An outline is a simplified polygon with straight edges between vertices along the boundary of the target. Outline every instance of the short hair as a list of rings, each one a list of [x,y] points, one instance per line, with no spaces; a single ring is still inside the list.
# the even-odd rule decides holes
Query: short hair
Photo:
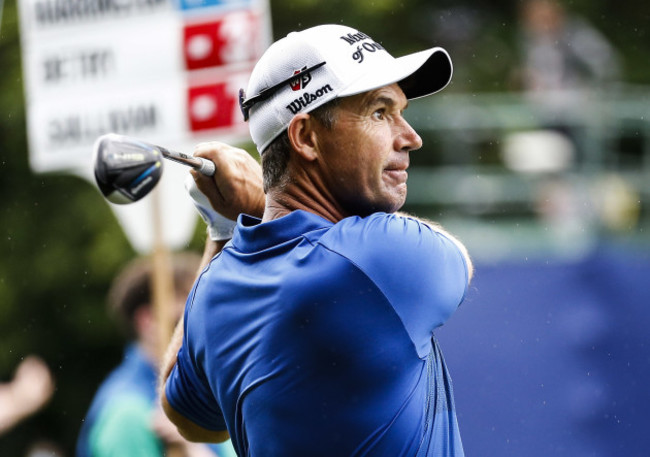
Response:
[[[271,142],[261,155],[261,160],[263,175],[263,184],[265,193],[272,188],[286,185],[288,177],[288,163],[290,158],[291,144],[286,129],[278,137]],[[336,98],[308,113],[324,126],[328,130],[332,129],[336,121],[336,109],[339,105],[340,98]]]
[[[134,321],[134,316],[137,310],[143,307],[151,307],[153,303],[153,291],[151,285],[153,274],[153,260],[149,257],[141,257],[130,261],[118,274],[113,281],[108,293],[108,304],[109,310],[115,317],[128,338],[137,339],[137,334]],[[199,254],[188,252],[172,254],[171,261],[174,285],[174,290],[177,295],[185,295],[189,294],[197,274],[201,259]]]

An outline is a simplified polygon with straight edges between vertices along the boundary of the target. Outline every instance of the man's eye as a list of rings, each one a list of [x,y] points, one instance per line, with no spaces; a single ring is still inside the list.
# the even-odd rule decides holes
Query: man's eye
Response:
[[[383,109],[379,109],[373,112],[373,117],[378,120],[383,120],[385,116],[385,109],[381,108]]]

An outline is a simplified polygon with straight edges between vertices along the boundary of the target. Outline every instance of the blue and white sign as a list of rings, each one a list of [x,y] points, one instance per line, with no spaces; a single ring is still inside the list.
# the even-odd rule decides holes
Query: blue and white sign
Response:
[[[68,171],[94,182],[92,167],[93,144],[98,136],[112,132],[138,137],[151,143],[190,153],[198,142],[216,139],[233,143],[249,141],[248,130],[238,109],[237,94],[240,87],[245,87],[254,63],[271,42],[271,24],[268,0],[18,0],[21,33],[30,166],[35,172]],[[187,174],[185,167],[170,162],[160,186],[174,186],[182,199],[166,198],[165,208],[171,214],[188,214],[188,218],[176,217],[165,223],[167,244],[174,247],[186,242],[193,232],[193,225],[180,227],[184,221],[194,222],[194,210],[182,187],[182,181],[173,183],[174,167]],[[150,211],[113,207],[135,249],[146,252],[150,251],[151,231]]]

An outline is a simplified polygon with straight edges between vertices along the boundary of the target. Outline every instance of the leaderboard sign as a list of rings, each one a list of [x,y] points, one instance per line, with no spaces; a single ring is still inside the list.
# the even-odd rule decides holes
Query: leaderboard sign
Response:
[[[19,0],[26,104],[31,167],[37,172],[67,170],[90,174],[93,143],[99,135],[110,132],[126,134],[169,147],[189,151],[199,141],[214,139],[234,142],[248,139],[248,131],[238,106],[238,91],[247,84],[252,67],[271,42],[270,14],[267,0]]]

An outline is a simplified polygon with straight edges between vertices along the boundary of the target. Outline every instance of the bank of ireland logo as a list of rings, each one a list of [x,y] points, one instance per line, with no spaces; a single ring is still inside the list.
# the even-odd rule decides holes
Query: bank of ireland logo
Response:
[[[312,79],[311,74],[307,72],[290,81],[290,86],[293,91],[298,91],[306,88],[309,83]],[[308,66],[304,66],[302,69],[293,71],[296,75],[306,70]]]

